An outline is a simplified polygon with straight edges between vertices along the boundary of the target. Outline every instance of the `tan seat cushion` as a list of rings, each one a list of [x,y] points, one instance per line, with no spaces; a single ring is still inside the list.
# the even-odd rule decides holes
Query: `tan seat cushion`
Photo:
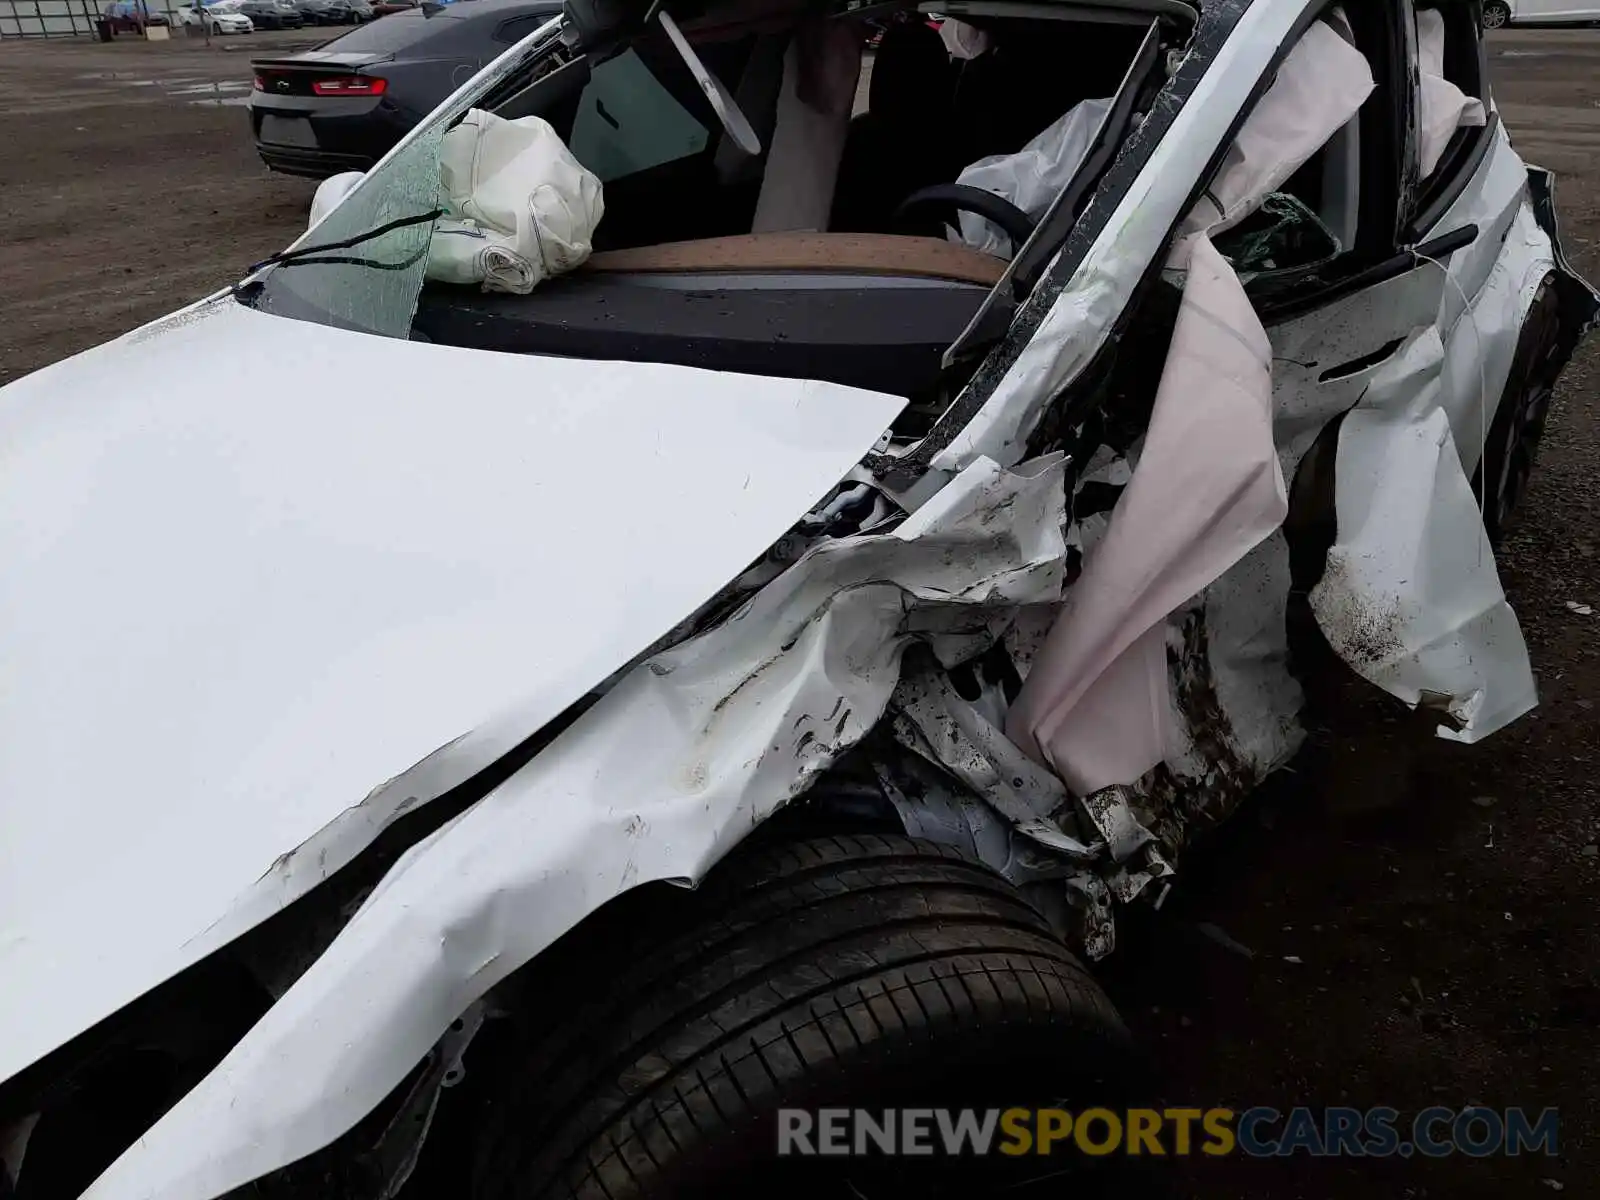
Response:
[[[587,270],[615,272],[660,272],[711,271],[733,272],[808,271],[927,277],[994,287],[1008,267],[1008,261],[939,239],[877,234],[787,232],[730,236],[594,253],[585,265]]]

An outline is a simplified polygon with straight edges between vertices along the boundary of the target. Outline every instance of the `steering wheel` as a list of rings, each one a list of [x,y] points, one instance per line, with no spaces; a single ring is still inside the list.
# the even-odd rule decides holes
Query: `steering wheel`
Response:
[[[890,220],[894,226],[901,227],[908,213],[930,208],[970,212],[989,221],[1001,229],[1011,240],[1013,252],[1019,250],[1032,234],[1036,222],[1015,205],[996,194],[974,186],[954,183],[942,183],[918,189],[899,204]]]

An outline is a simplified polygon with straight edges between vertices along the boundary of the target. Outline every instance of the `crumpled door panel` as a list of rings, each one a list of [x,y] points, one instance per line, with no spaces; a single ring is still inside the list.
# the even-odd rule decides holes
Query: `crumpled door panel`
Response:
[[[1417,333],[1373,381],[1340,428],[1336,468],[1337,540],[1328,553],[1325,574],[1310,594],[1311,607],[1329,644],[1361,676],[1410,705],[1440,708],[1446,718],[1440,734],[1471,743],[1498,730],[1536,705],[1534,680],[1520,628],[1500,586],[1492,549],[1441,402],[1440,372],[1445,357],[1437,328]]]

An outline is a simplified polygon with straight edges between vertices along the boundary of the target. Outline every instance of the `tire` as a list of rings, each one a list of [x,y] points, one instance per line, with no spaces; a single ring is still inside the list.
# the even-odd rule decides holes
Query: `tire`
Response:
[[[1509,24],[1511,16],[1509,7],[1500,0],[1492,0],[1483,7],[1482,22],[1485,29],[1497,29],[1502,28]]]
[[[591,963],[540,960],[540,1012],[494,1056],[499,1068],[480,1105],[473,1196],[488,1200],[828,1199],[853,1196],[981,1199],[989,1190],[1047,1176],[1058,1195],[1063,1171],[1087,1173],[1087,1183],[1123,1187],[1130,1160],[1051,1157],[777,1158],[777,1110],[786,1107],[902,1107],[1119,1106],[1142,1096],[1144,1073],[1110,1001],[1032,907],[1003,878],[947,849],[901,837],[847,836],[778,845],[717,868],[698,891],[658,890],[588,938]]]
[[[1532,477],[1555,386],[1563,361],[1559,296],[1554,275],[1547,276],[1535,296],[1519,338],[1505,388],[1488,429],[1480,471],[1474,473],[1472,482],[1482,501],[1485,527],[1492,545],[1498,545],[1513,524]]]

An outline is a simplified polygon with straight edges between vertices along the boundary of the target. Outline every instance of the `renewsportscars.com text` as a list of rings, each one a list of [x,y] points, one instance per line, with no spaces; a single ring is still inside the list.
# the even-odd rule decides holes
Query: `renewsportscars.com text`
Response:
[[[1557,1154],[1559,1117],[1556,1109],[1427,1108],[1407,1118],[1394,1108],[1298,1107],[1286,1111],[1262,1106],[1247,1108],[1082,1109],[1077,1111],[1054,1108],[964,1109],[911,1108],[884,1110],[836,1108],[779,1110],[777,1152],[782,1156],[944,1155],[949,1156],[1084,1154],[1089,1155],[1309,1157],[1423,1157]]]

